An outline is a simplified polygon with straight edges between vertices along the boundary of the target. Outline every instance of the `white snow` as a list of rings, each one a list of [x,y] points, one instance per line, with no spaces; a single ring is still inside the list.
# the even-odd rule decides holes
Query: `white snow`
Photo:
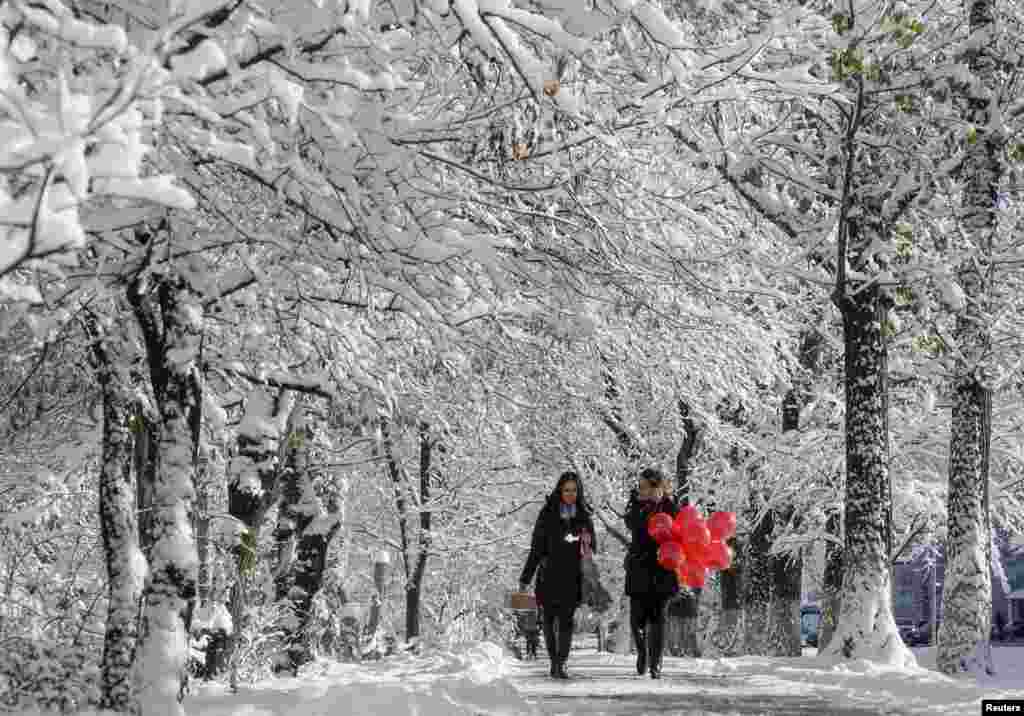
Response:
[[[545,712],[530,704],[507,677],[517,669],[494,643],[481,643],[458,652],[427,653],[422,656],[396,656],[382,661],[363,664],[344,664],[321,661],[305,667],[298,678],[282,678],[229,695],[223,686],[199,686],[186,703],[187,713],[206,716],[249,716],[343,714],[347,716],[410,716],[526,716]]]
[[[579,645],[587,639],[578,635],[568,666],[573,679],[562,683],[547,679],[547,661],[516,662],[493,643],[480,643],[458,651],[428,652],[421,656],[402,655],[364,664],[344,664],[319,661],[305,667],[297,678],[281,678],[248,686],[232,696],[222,684],[196,684],[184,707],[192,716],[317,716],[321,714],[344,714],[354,716],[408,716],[570,714],[700,713],[709,716],[737,714],[829,713],[829,708],[850,713],[952,716],[979,713],[981,698],[1020,698],[1024,690],[1024,647],[996,647],[993,652],[999,675],[983,680],[947,677],[936,672],[934,649],[914,649],[920,666],[902,668],[857,661],[826,667],[810,648],[799,658],[742,657],[713,659],[666,658],[663,679],[657,682],[634,674],[634,657],[600,653]]]

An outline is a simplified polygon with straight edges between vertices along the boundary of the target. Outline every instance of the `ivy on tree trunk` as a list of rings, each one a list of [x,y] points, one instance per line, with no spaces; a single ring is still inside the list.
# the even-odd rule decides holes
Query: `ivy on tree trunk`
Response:
[[[303,406],[299,403],[293,410],[289,425],[285,458],[281,478],[281,500],[276,537],[282,550],[289,552],[294,549],[294,555],[282,554],[281,570],[276,581],[277,600],[286,606],[286,616],[283,622],[285,652],[276,667],[296,675],[300,666],[311,659],[310,637],[307,630],[312,614],[313,599],[320,590],[323,580],[328,549],[340,526],[338,515],[328,515],[316,494],[310,459],[311,444],[314,436]]]
[[[195,491],[195,469],[202,400],[199,370],[203,325],[203,301],[184,276],[174,274],[162,278],[155,286],[160,312],[158,320],[144,286],[137,286],[135,309],[146,315],[140,323],[145,337],[154,393],[159,414],[159,439],[151,488],[153,501],[151,511],[153,542],[149,556],[149,570],[141,628],[138,674],[143,715],[178,716],[183,713],[180,703],[187,677],[188,640],[196,592],[197,554],[193,527]],[[159,333],[151,332],[158,325]]]
[[[104,334],[98,327],[94,317],[87,318],[87,329],[93,342],[93,358],[102,398],[103,417],[99,487],[99,515],[108,582],[108,601],[101,666],[100,709],[129,714],[138,713],[140,706],[135,693],[133,674],[139,634],[139,613],[145,574],[145,563],[139,544],[136,504],[136,492],[132,471],[132,426],[139,424],[132,420],[129,379],[119,367],[124,364],[129,345],[115,321]]]

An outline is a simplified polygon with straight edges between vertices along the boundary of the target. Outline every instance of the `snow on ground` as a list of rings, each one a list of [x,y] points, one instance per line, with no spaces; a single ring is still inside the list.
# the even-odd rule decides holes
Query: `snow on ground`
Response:
[[[188,715],[199,716],[532,716],[569,714],[631,716],[654,714],[700,714],[704,716],[957,716],[980,713],[981,698],[1024,698],[1024,646],[994,648],[994,658],[1000,675],[981,683],[970,678],[953,679],[934,672],[934,649],[914,649],[921,667],[895,668],[860,661],[829,668],[815,661],[812,651],[799,658],[666,659],[663,679],[657,681],[635,675],[633,658],[580,649],[569,659],[570,682],[553,681],[547,677],[548,661],[515,662],[499,646],[484,643],[460,652],[410,656],[359,665],[319,662],[305,669],[299,678],[270,680],[229,694],[222,685],[200,685],[185,702]]]
[[[305,668],[298,678],[281,678],[241,687],[238,694],[229,694],[223,685],[212,684],[196,686],[184,705],[189,716],[398,716],[515,716],[545,713],[529,703],[512,685],[513,664],[498,645],[483,643],[457,653],[438,653],[421,656],[405,656],[361,664],[318,662]]]

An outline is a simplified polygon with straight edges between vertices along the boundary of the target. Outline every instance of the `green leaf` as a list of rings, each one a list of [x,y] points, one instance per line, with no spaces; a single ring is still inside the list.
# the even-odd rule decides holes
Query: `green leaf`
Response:
[[[1011,161],[1018,162],[1024,162],[1024,143],[1018,143],[1008,148],[1008,156]]]
[[[967,129],[966,135],[966,140],[969,145],[973,145],[977,142],[978,136],[977,128],[972,126]]]
[[[933,357],[943,354],[945,351],[945,345],[941,337],[930,335],[920,335],[913,338],[911,342],[912,347],[916,352],[925,353]]]
[[[852,23],[850,17],[842,13],[837,13],[832,16],[831,20],[834,31],[838,34],[841,35],[850,30]]]
[[[258,553],[257,552],[257,540],[255,530],[249,529],[243,529],[240,535],[238,554],[238,570],[241,575],[250,578],[254,576],[256,571]]]

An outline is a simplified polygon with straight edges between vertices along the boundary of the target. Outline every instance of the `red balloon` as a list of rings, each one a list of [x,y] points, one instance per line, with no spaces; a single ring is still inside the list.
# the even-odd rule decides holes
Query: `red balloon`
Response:
[[[712,535],[702,520],[690,522],[686,527],[684,543],[702,547],[710,543]]]
[[[650,535],[654,540],[660,544],[672,538],[673,521],[670,515],[660,512],[651,515],[648,521],[647,528]]]
[[[659,546],[658,553],[658,563],[666,569],[673,571],[679,568],[684,561],[684,555],[682,547],[679,543],[672,541],[666,541]]]
[[[688,586],[692,588],[703,588],[706,583],[706,569],[703,567],[695,567],[687,571]]]
[[[723,570],[730,568],[732,561],[733,554],[729,546],[720,541],[714,540],[704,549],[707,556],[706,565],[714,569]]]
[[[689,504],[682,507],[677,514],[675,520],[675,524],[681,531],[685,532],[686,526],[688,523],[701,518],[699,510],[694,504]]]
[[[687,557],[687,562],[706,567],[710,566],[709,559],[708,546],[694,543],[684,544],[685,553]]]
[[[713,539],[724,542],[735,535],[736,531],[736,514],[733,512],[715,512],[710,517],[707,523]]]

